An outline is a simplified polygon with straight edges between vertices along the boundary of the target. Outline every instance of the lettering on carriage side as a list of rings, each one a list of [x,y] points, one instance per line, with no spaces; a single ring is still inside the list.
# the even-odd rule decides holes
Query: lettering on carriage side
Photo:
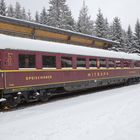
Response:
[[[91,73],[88,73],[88,77],[91,77]]]
[[[11,87],[16,86],[12,83],[10,83],[9,86]]]
[[[134,70],[132,70],[128,72],[130,73],[128,74],[134,74],[138,73]]]
[[[25,79],[27,81],[40,80],[49,80],[53,79],[52,75],[44,75],[40,76],[26,76]]]
[[[107,72],[90,72],[90,74],[89,72],[87,76],[90,77],[100,77],[109,76],[109,73]]]

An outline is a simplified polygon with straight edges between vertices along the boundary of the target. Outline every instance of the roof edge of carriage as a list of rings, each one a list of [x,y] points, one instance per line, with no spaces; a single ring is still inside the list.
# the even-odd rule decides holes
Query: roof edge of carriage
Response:
[[[130,54],[122,52],[118,52],[106,50],[96,48],[92,48],[81,46],[69,44],[53,42],[49,41],[35,40],[27,38],[16,37],[0,34],[0,44],[4,44],[0,46],[1,51],[2,49],[11,50],[28,51],[41,52],[56,53],[72,55],[87,56],[97,57],[112,58],[122,59],[126,59],[130,60],[131,59],[136,60],[140,60],[140,56],[136,54]]]
[[[49,40],[57,42],[61,42],[69,44],[74,44],[86,46],[100,48],[108,48],[112,46],[114,44],[118,44],[118,42],[107,39],[94,36],[76,32],[74,31],[67,30],[49,26],[37,23],[19,19],[17,19],[10,17],[0,16],[0,33],[11,35],[24,37],[36,39],[45,40]],[[15,27],[17,28],[14,28]]]

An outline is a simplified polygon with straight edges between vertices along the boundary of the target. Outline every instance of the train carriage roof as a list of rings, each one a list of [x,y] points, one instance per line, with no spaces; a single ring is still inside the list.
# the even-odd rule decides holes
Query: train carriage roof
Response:
[[[91,48],[80,46],[68,44],[60,43],[58,43],[47,41],[34,40],[25,38],[15,37],[10,36],[6,35],[0,34],[0,49],[22,50],[37,51],[49,52],[56,53],[72,54],[79,55],[92,56],[101,57],[114,58],[125,59],[129,59],[140,60],[140,56],[139,56],[135,54],[129,54],[122,52],[117,52],[105,50],[93,48]]]

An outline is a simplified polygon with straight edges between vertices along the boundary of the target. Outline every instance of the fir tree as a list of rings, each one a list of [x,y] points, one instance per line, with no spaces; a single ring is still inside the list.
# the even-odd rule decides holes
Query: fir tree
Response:
[[[6,5],[5,0],[0,0],[0,15],[5,16],[6,16]]]
[[[126,43],[128,50],[129,53],[134,53],[136,50],[136,45],[134,40],[134,36],[130,25],[128,27],[127,33],[126,31],[127,35]]]
[[[40,15],[40,23],[43,24],[47,24],[47,15],[46,8],[44,6]]]
[[[19,2],[16,2],[15,9],[15,18],[20,19],[22,19],[21,6]]]
[[[137,53],[140,53],[140,23],[138,19],[135,26],[135,34],[134,32],[135,36],[135,40],[136,44]]]
[[[107,27],[105,27],[105,20],[102,13],[101,12],[100,8],[97,15],[97,18],[95,22],[95,26],[96,36],[104,38],[106,37],[106,32],[107,28],[106,30]]]
[[[40,19],[38,11],[36,11],[35,18],[35,22],[40,23]]]
[[[125,52],[129,52],[129,48],[127,44],[127,33],[123,28],[122,31],[122,40],[120,48],[121,47],[120,51],[121,50]]]
[[[31,13],[30,10],[28,10],[27,15],[27,19],[28,21],[32,21]]]
[[[27,16],[25,8],[23,7],[21,11],[21,18],[25,20],[27,20]]]
[[[104,30],[105,28],[104,33],[105,33],[104,38],[110,39],[110,28],[107,18],[104,20],[104,28],[105,26]]]
[[[89,15],[88,14],[88,8],[85,4],[85,2],[83,2],[83,6],[81,10],[80,11],[78,20],[77,25],[77,31],[82,33],[92,35],[93,34],[93,30],[94,26],[93,25],[93,21],[91,20]]]
[[[9,17],[14,17],[14,13],[15,15],[14,10],[14,9],[12,5],[11,4],[8,6],[7,15]]]
[[[75,22],[74,24],[74,18],[73,20],[72,14],[67,5],[66,5],[63,7],[62,8],[63,11],[61,17],[62,20],[60,22],[60,28],[66,29],[69,30],[75,30],[75,25],[74,27]]]
[[[110,40],[113,40],[113,24],[112,22],[109,26],[109,31],[108,29],[109,36],[108,36]]]
[[[49,2],[50,6],[48,10],[47,23],[48,25],[61,28],[66,29],[73,30],[74,28],[74,21],[72,17],[71,12],[66,4],[66,0],[50,0]]]
[[[117,17],[115,17],[113,22],[112,33],[112,40],[119,42],[119,44],[115,45],[114,44],[112,49],[116,51],[124,51],[125,43],[124,45],[123,34],[121,23],[119,18]]]
[[[61,21],[60,17],[61,13],[60,15],[61,11],[60,8],[60,4],[59,0],[50,0],[49,2],[50,6],[48,12],[48,20],[47,24],[51,26],[58,27],[60,27],[60,19]]]

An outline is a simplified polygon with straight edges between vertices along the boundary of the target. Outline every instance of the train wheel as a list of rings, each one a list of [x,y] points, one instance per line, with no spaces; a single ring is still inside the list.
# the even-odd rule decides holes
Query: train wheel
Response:
[[[49,96],[48,93],[45,92],[45,90],[41,90],[40,93],[40,101],[43,102],[47,102],[49,100]]]
[[[19,102],[16,98],[15,100],[15,97],[11,96],[9,96],[4,104],[3,103],[4,108],[8,108],[7,109],[18,107],[17,106]]]

